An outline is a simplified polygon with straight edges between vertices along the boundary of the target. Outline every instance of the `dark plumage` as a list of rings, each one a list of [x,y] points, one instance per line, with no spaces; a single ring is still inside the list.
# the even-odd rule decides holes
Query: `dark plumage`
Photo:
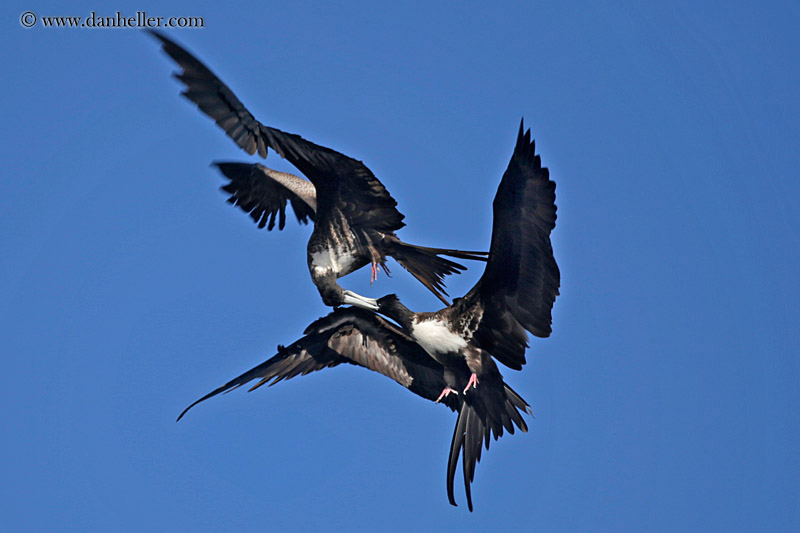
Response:
[[[278,173],[260,165],[225,163],[217,165],[231,182],[222,188],[231,195],[231,199],[262,225],[268,220],[270,230],[274,225],[277,213],[281,229],[285,221],[285,204],[290,201],[299,220],[313,219],[315,226],[308,243],[308,267],[325,305],[351,304],[377,310],[376,300],[342,289],[337,282],[339,278],[368,264],[372,264],[372,279],[376,278],[378,265],[386,269],[386,258],[391,256],[447,305],[443,278],[466,268],[460,264],[439,256],[444,255],[462,259],[485,260],[486,253],[422,247],[403,242],[394,233],[404,226],[403,216],[396,208],[396,202],[381,183],[363,163],[331,149],[314,144],[297,135],[266,126],[257,121],[228,87],[204,65],[187,51],[159,32],[147,30],[162,43],[163,50],[183,69],[174,76],[186,86],[182,94],[216,122],[234,142],[248,153],[266,157],[270,148],[293,164],[310,182],[287,173]],[[268,180],[276,182],[270,186],[260,182]]]
[[[287,202],[291,205],[299,223],[307,224],[309,220],[315,221],[316,213],[316,190],[310,182],[292,174],[276,171],[259,164],[235,162],[216,162],[212,164],[230,181],[220,189],[229,194],[228,202],[238,207],[252,218],[259,228],[266,227],[269,232],[274,228],[277,215],[279,231],[285,228]],[[282,182],[292,185],[286,187]]]
[[[478,390],[485,387],[493,388],[498,396],[502,397],[502,377],[492,357],[510,368],[520,370],[525,363],[525,352],[528,345],[526,330],[539,337],[548,337],[551,332],[551,309],[559,292],[560,274],[553,255],[550,236],[556,220],[555,187],[535,150],[529,130],[525,133],[521,122],[515,149],[497,191],[493,205],[493,227],[489,259],[482,277],[463,298],[456,298],[452,305],[435,312],[414,313],[404,306],[395,295],[388,295],[378,300],[381,313],[393,319],[435,359],[445,367],[450,378],[443,391],[444,397],[453,392],[463,392],[469,401],[468,389],[473,386]],[[458,379],[465,374],[470,376],[467,387],[462,389]]]
[[[179,415],[178,421],[196,404],[221,393],[235,389],[254,380],[259,380],[250,390],[297,376],[345,363],[361,366],[385,375],[421,397],[434,401],[445,385],[445,369],[425,352],[418,344],[399,328],[372,312],[352,307],[338,309],[308,326],[302,338],[287,347],[279,346],[277,354],[273,357],[194,402]],[[496,439],[502,436],[504,429],[513,435],[515,428],[528,431],[521,413],[530,412],[528,404],[501,379],[496,388],[481,388],[478,393],[469,395],[465,400],[460,396],[449,396],[441,402],[459,413],[451,444],[447,473],[447,491],[450,502],[455,505],[453,482],[459,454],[462,458],[463,473],[469,509],[472,510],[470,485],[474,478],[475,467],[481,456],[482,446],[489,447],[490,437]],[[467,382],[462,373],[462,385]]]

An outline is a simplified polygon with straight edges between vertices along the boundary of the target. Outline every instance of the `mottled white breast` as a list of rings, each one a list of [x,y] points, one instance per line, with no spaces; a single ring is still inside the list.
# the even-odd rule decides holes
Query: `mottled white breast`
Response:
[[[331,271],[335,272],[338,278],[350,273],[352,268],[356,261],[356,256],[350,253],[336,254],[333,248],[326,248],[325,250],[311,253],[311,268],[319,274],[323,274],[327,271]]]
[[[459,335],[453,333],[447,325],[440,321],[431,319],[413,323],[412,335],[415,339],[430,355],[435,357],[435,354],[456,353],[467,346],[467,342]]]

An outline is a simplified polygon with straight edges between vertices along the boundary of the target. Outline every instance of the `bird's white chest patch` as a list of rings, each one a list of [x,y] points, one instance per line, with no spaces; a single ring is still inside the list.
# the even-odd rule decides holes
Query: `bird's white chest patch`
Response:
[[[352,268],[356,261],[355,255],[349,253],[337,254],[331,249],[323,251],[311,253],[311,268],[319,274],[323,274],[327,271],[331,271],[335,273],[338,278],[350,273]]]
[[[412,331],[413,336],[418,343],[431,355],[450,353],[456,353],[467,346],[467,342],[459,335],[453,333],[445,323],[435,320],[425,320],[414,324]]]

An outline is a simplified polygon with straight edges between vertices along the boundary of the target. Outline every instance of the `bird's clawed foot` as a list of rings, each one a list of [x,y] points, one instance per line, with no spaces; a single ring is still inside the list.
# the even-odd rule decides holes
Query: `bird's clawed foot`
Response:
[[[470,388],[471,387],[476,388],[478,383],[477,375],[473,372],[468,382],[466,387],[463,391],[465,395]]]
[[[377,279],[377,275],[380,269],[380,266],[374,261],[372,262],[371,263],[371,271],[370,284],[372,285]]]
[[[454,389],[453,389],[448,386],[445,387],[445,388],[436,400],[435,403],[440,403],[441,400],[446,397],[450,394],[452,393],[457,395],[459,393]]]

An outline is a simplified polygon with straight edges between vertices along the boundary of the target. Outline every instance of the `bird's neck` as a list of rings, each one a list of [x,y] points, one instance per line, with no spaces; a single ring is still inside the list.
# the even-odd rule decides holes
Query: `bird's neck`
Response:
[[[385,316],[392,319],[404,329],[410,332],[413,328],[414,313],[410,310],[396,298],[388,301],[382,298],[378,300],[379,308],[380,306],[379,312]]]

